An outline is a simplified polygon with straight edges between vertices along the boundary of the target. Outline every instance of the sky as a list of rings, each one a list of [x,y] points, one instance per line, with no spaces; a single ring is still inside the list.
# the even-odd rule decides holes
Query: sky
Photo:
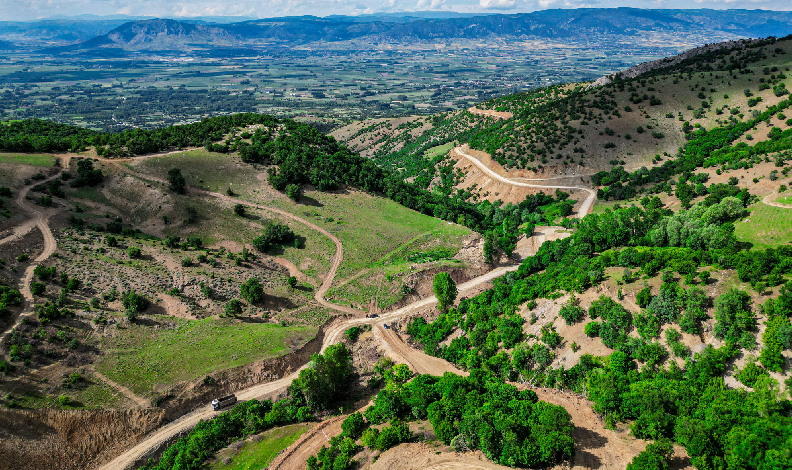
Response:
[[[691,8],[792,10],[792,0],[280,0],[203,0],[184,2],[177,0],[0,0],[0,21],[25,21],[60,15],[70,16],[83,14],[102,15],[120,14],[138,16],[173,17],[218,16],[244,16],[257,18],[308,15],[325,16],[334,14],[347,15],[433,10],[472,13],[486,12],[493,13],[518,13],[554,8],[572,8],[593,7],[600,8],[623,7],[650,8]]]

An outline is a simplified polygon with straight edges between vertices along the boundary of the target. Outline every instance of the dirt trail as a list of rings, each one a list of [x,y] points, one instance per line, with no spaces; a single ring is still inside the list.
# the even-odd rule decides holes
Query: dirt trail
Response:
[[[17,240],[21,238],[31,231],[36,225],[36,218],[25,220],[22,224],[21,224],[13,228],[12,234],[4,238],[0,239],[0,245],[11,242]]]
[[[137,395],[131,390],[124,386],[110,379],[96,369],[92,369],[92,374],[112,387],[116,389],[125,396],[137,404],[140,408],[146,408],[150,406],[150,401],[143,398]]]
[[[233,204],[239,203],[281,215],[304,225],[328,237],[337,247],[329,270],[315,296],[316,301],[327,307],[357,316],[350,319],[332,324],[325,330],[321,350],[339,342],[344,332],[352,326],[366,324],[376,325],[374,334],[382,339],[391,354],[401,359],[419,373],[442,375],[445,371],[464,374],[449,363],[441,359],[428,356],[410,347],[392,330],[387,330],[381,325],[416,311],[430,307],[436,303],[436,298],[432,296],[376,318],[362,318],[363,312],[351,308],[339,306],[326,301],[324,297],[334,279],[337,270],[343,258],[343,247],[339,239],[325,230],[306,220],[287,212],[214,192],[189,187],[190,192],[211,196]],[[126,469],[179,433],[191,429],[201,420],[210,419],[219,413],[204,407],[158,429],[116,458],[102,466],[102,470],[119,470]],[[323,433],[313,432],[281,462],[278,468],[299,468],[299,462],[304,463],[304,459],[313,454],[326,442],[326,437],[340,433],[340,424],[331,420],[326,425],[316,427]],[[279,380],[256,385],[235,394],[240,401],[265,398],[284,392],[307,364]],[[510,271],[516,270],[519,266],[503,266],[458,286],[460,296]],[[581,208],[579,216],[585,215],[590,208],[595,194],[591,189],[575,187],[528,185],[539,187],[567,189],[582,189],[588,191],[590,195]],[[164,180],[139,173],[109,160],[126,172],[147,180],[167,184]],[[511,184],[527,185],[502,178],[484,166],[484,171]],[[587,424],[598,430],[603,427],[596,418]],[[477,159],[467,156],[476,163]],[[333,431],[337,424],[338,430]]]
[[[331,265],[314,297],[317,302],[326,307],[349,314],[360,314],[358,310],[328,302],[324,296],[331,286],[338,268],[343,260],[343,247],[341,241],[331,233],[316,225],[302,218],[283,210],[278,209],[215,192],[193,187],[188,187],[189,192],[210,196],[232,204],[241,204],[261,210],[277,214],[293,220],[318,232],[330,239],[336,247],[336,251],[331,261]],[[125,172],[136,177],[153,182],[168,185],[166,180],[138,172],[127,167],[114,160],[100,159],[102,161],[113,165]],[[155,154],[145,157],[149,158],[168,154]]]
[[[188,414],[158,429],[116,458],[100,467],[101,470],[122,470],[130,467],[133,463],[177,434],[192,428],[201,420],[211,419],[219,413],[206,407]],[[321,352],[329,346],[340,342],[343,333],[352,326],[366,324],[379,324],[399,318],[411,312],[429,307],[436,303],[436,298],[433,296],[392,312],[387,313],[377,318],[354,318],[332,324],[325,329]],[[382,336],[387,341],[393,341],[397,352],[407,362],[425,373],[434,373],[441,370],[440,375],[447,370],[456,370],[449,364],[443,365],[442,360],[425,355],[412,349],[394,336]],[[239,401],[266,398],[284,392],[303,368],[307,367],[307,363],[289,375],[278,380],[256,385],[236,393]],[[517,265],[500,268],[458,286],[460,296],[509,271],[517,270]],[[360,316],[364,312],[354,311]]]
[[[482,115],[499,119],[507,119],[512,118],[513,114],[509,112],[502,112],[491,110],[482,110],[475,107],[472,107],[467,110],[473,114]]]
[[[535,188],[558,189],[575,190],[586,191],[588,195],[581,205],[576,214],[577,218],[582,218],[590,212],[596,198],[596,191],[590,188],[580,186],[546,185],[526,183],[520,182],[500,175],[486,165],[478,159],[466,152],[465,146],[460,146],[453,149],[457,153],[470,161],[483,172],[490,177],[505,183],[517,186]],[[524,178],[519,178],[525,180],[532,181],[532,179]]]
[[[576,455],[573,460],[573,468],[581,469],[588,468],[623,469],[631,462],[632,458],[645,449],[646,441],[636,439],[626,433],[620,433],[605,428],[604,424],[594,411],[589,401],[580,395],[554,389],[536,388],[517,383],[510,383],[521,389],[530,389],[536,392],[540,400],[563,407],[568,411],[575,426],[574,433]],[[468,374],[459,370],[445,360],[429,356],[411,347],[402,341],[398,334],[391,330],[383,335],[389,347],[396,351],[406,364],[410,365],[419,373],[428,373],[434,375],[442,375],[445,371],[461,375]],[[467,454],[460,454],[459,462],[454,462],[453,456],[447,455],[443,464],[434,468],[477,468],[469,466]],[[405,456],[404,468],[425,468],[411,464],[411,456]],[[481,463],[484,468],[502,468],[493,464]],[[678,454],[684,451],[678,450]]]
[[[318,452],[322,446],[330,447],[329,439],[337,435],[341,434],[342,430],[341,424],[348,415],[341,415],[321,422],[304,434],[275,459],[267,468],[267,470],[294,469],[298,469],[305,468],[307,459]]]
[[[44,246],[42,252],[26,267],[19,290],[23,297],[23,310],[17,317],[12,327],[8,331],[15,329],[24,319],[32,314],[34,298],[30,286],[33,279],[35,268],[55,252],[57,244],[48,224],[50,218],[55,212],[41,208],[27,201],[26,197],[32,187],[52,181],[61,175],[62,170],[56,174],[46,179],[24,187],[20,192],[15,202],[24,211],[33,214],[32,218],[22,224],[23,227],[28,225],[37,227],[41,232],[44,238]],[[65,159],[64,169],[68,168],[69,159]],[[3,243],[10,241],[8,237],[3,239]],[[15,228],[15,236],[17,231]]]
[[[784,204],[777,202],[771,200],[774,195],[778,194],[777,190],[775,190],[763,197],[762,202],[767,205],[770,206],[787,209],[792,209],[792,205]]]

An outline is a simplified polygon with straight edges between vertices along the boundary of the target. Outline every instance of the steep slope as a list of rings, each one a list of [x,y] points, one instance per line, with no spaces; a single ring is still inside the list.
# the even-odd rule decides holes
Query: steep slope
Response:
[[[788,127],[784,113],[772,113],[758,122],[755,117],[785,100],[790,86],[789,69],[792,64],[792,39],[755,41],[731,42],[700,48],[675,57],[641,65],[622,73],[605,77],[594,84],[578,84],[555,86],[507,96],[484,102],[471,112],[457,112],[410,119],[374,121],[356,124],[334,131],[335,136],[381,165],[391,168],[428,185],[436,177],[436,166],[453,146],[466,143],[474,149],[486,152],[513,177],[589,177],[600,171],[621,166],[629,171],[662,167],[669,158],[677,155],[680,147],[707,129],[740,127],[750,147],[769,139],[769,132],[781,132]],[[480,111],[495,110],[498,116]],[[594,183],[606,185],[599,177]]]

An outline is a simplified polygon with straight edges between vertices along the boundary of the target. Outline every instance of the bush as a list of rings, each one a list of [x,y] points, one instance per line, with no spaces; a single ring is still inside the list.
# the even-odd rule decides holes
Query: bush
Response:
[[[131,258],[138,258],[141,256],[142,252],[140,248],[136,246],[130,246],[127,250],[127,255]]]
[[[258,279],[254,277],[249,279],[242,284],[240,288],[240,296],[251,304],[257,304],[264,300],[265,294],[263,287]]]
[[[668,470],[668,462],[673,452],[672,442],[667,439],[662,439],[656,442],[648,444],[645,450],[638,454],[626,467],[627,470]]]
[[[367,428],[362,434],[361,442],[367,447],[372,449],[376,448],[377,443],[380,433],[378,429],[374,428]]]
[[[116,247],[118,246],[118,242],[117,238],[111,235],[110,235],[106,237],[106,244],[110,247]]]
[[[355,412],[347,417],[342,423],[343,436],[348,437],[354,440],[358,439],[362,434],[366,426],[363,416],[360,412]]]
[[[391,425],[383,428],[380,432],[375,444],[375,448],[380,451],[383,452],[401,443],[412,441],[413,435],[409,428],[409,426],[400,422],[392,421]]]
[[[238,299],[231,299],[226,303],[224,311],[227,316],[235,317],[242,314],[243,310],[242,302]]]
[[[186,194],[186,181],[179,168],[173,168],[168,171],[168,175],[169,189],[174,192],[178,194]]]
[[[252,241],[253,246],[261,252],[265,252],[272,246],[278,244],[286,244],[295,240],[295,235],[291,229],[287,225],[278,223],[269,222],[265,227],[263,234]]]
[[[584,318],[586,313],[584,309],[578,305],[577,300],[573,295],[562,307],[559,312],[559,315],[565,320],[567,325],[571,325],[580,322]]]
[[[584,333],[589,337],[595,337],[599,335],[600,325],[601,324],[595,321],[591,322],[587,323],[584,328]]]
[[[715,337],[738,344],[742,347],[751,349],[756,343],[752,333],[756,328],[756,319],[751,310],[751,297],[746,293],[737,289],[732,289],[718,297],[715,303]]]
[[[125,309],[129,312],[139,313],[145,310],[149,307],[150,303],[148,299],[141,295],[134,292],[130,290],[123,293],[122,298],[122,304]]]
[[[34,275],[40,279],[44,280],[53,278],[56,273],[56,267],[47,267],[40,265],[34,268]]]
[[[285,190],[287,197],[288,197],[298,203],[302,196],[302,189],[300,185],[294,184],[290,184],[286,186]]]
[[[30,286],[31,293],[34,295],[42,295],[46,292],[46,288],[45,284],[36,282],[32,282]]]

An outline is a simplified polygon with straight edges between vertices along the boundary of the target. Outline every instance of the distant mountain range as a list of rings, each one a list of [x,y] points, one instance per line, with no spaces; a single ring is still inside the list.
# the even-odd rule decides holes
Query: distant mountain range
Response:
[[[672,33],[681,35],[708,32],[735,37],[785,36],[792,33],[792,13],[761,10],[654,10],[620,8],[616,9],[582,9],[544,10],[526,14],[452,15],[437,18],[427,14],[316,17],[310,16],[261,19],[226,23],[197,20],[151,19],[128,21],[120,19],[99,19],[95,21],[67,19],[25,23],[0,23],[0,39],[13,42],[16,36],[24,31],[27,38],[38,37],[45,53],[72,53],[84,55],[115,55],[142,51],[183,53],[199,49],[230,48],[261,50],[268,47],[359,39],[379,41],[430,41],[460,38],[477,39],[496,37],[563,39],[580,40],[605,37],[633,36],[654,32]]]

